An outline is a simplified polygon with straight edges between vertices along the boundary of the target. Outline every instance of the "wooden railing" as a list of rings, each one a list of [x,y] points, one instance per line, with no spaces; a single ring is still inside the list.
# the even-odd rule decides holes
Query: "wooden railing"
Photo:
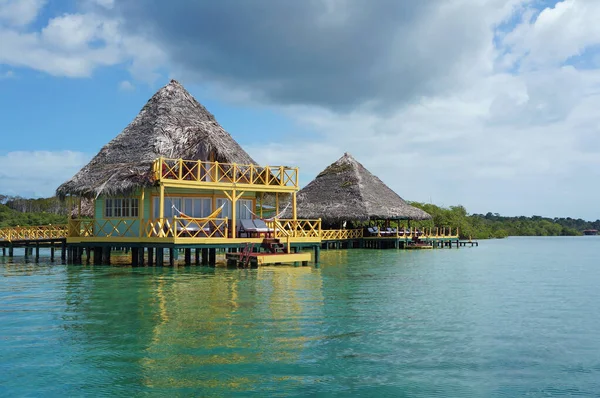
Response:
[[[203,218],[174,217],[172,222],[168,219],[163,219],[151,220],[145,224],[145,237],[166,237],[189,238],[204,238],[227,237],[229,229],[228,226],[228,218],[215,218],[211,219]]]
[[[68,232],[68,237],[105,238],[121,238],[180,237],[203,238],[224,237],[228,236],[228,218],[217,219],[197,218],[187,218],[175,217],[172,219],[165,218],[161,219],[141,220],[141,225],[139,219],[108,219],[104,220],[84,219],[80,220],[76,219],[69,221]]]
[[[386,237],[409,238],[417,237],[422,239],[429,238],[459,238],[459,228],[444,228],[426,228],[420,229],[416,228],[406,229],[400,229],[391,232],[383,230],[378,230],[377,233],[370,233],[367,231],[364,232],[364,237]]]
[[[212,162],[197,160],[159,158],[154,162],[153,169],[155,179],[159,181],[183,181],[199,183],[216,183],[235,184],[258,185],[274,187],[281,187],[298,188],[298,169],[284,166],[268,166],[246,165]]]
[[[363,237],[363,229],[345,229],[343,230],[322,230],[321,239],[324,240],[338,240],[357,239]]]
[[[47,225],[45,226],[36,226],[10,227],[0,228],[0,241],[10,241],[31,240],[54,239],[66,238],[67,234],[67,225]]]
[[[314,238],[319,239],[321,235],[321,219],[314,220],[304,219],[295,220],[285,219],[276,219],[266,223],[268,227],[274,229],[274,238]]]

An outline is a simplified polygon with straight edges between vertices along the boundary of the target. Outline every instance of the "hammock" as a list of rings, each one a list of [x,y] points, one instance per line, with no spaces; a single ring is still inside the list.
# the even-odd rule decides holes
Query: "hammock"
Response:
[[[211,219],[216,218],[219,213],[221,212],[224,207],[226,203],[224,203],[212,213],[206,217],[202,217],[201,219]],[[182,212],[173,204],[172,207],[178,214],[178,217],[188,219],[193,219],[196,217],[193,217],[189,216]]]
[[[244,204],[244,205],[249,212],[257,218],[261,219],[264,221],[272,221],[277,218],[284,214],[288,207],[289,207],[290,203],[288,203],[284,209],[279,213],[272,217],[268,218],[263,218],[261,217],[257,214],[252,211],[248,206]]]

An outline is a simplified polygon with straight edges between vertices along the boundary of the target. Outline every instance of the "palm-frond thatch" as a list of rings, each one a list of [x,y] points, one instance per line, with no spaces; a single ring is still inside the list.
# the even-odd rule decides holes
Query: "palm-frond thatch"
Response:
[[[133,121],[115,138],[102,148],[96,156],[72,178],[56,189],[57,196],[63,198],[67,195],[77,195],[87,197],[96,197],[101,194],[108,195],[128,194],[138,188],[152,185],[152,163],[157,157],[182,158],[192,160],[207,160],[210,153],[214,154],[216,161],[227,163],[257,164],[219,124],[211,113],[193,98],[179,82],[172,80],[169,84],[162,88],[152,97]]]
[[[404,200],[377,177],[372,174],[349,154],[345,153],[341,158],[322,171],[319,175],[297,194],[297,214],[299,218],[307,218],[312,219],[319,218],[329,222],[348,220],[360,221],[397,219],[420,220],[431,219],[430,215],[422,210],[408,204]]]

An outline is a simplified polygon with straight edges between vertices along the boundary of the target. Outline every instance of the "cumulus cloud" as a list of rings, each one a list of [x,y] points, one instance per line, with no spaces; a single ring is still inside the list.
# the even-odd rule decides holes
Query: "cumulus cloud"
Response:
[[[55,188],[71,177],[92,157],[84,153],[65,150],[66,151],[15,151],[0,155],[0,186],[3,194],[37,197],[45,197],[54,195]]]
[[[84,0],[82,9],[49,20],[39,32],[24,28],[36,15],[0,12],[0,62],[15,66],[25,66],[64,76],[90,76],[97,67],[119,65],[129,69],[134,79],[153,81],[160,69],[192,86],[198,82],[204,93],[238,103],[266,106],[294,121],[305,134],[297,137],[282,136],[273,143],[248,144],[247,149],[259,162],[300,165],[304,184],[347,150],[407,199],[428,200],[447,205],[461,203],[474,211],[497,211],[507,214],[579,215],[594,218],[596,205],[590,200],[599,193],[589,182],[600,173],[600,125],[594,117],[600,104],[599,31],[600,6],[590,0],[564,0],[549,4],[528,0],[395,1],[309,0],[292,2],[271,0],[241,1],[186,1]]]
[[[110,9],[112,2],[100,1],[89,3],[84,12],[66,13],[49,19],[40,30],[24,27],[38,16],[45,2],[32,0],[17,1],[7,0],[0,0],[0,63],[18,67],[25,67],[45,72],[56,76],[79,77],[88,77],[99,67],[125,65],[142,80],[151,81],[157,76],[154,70],[162,64],[163,52],[150,42],[134,35],[123,35],[121,21],[103,10]]]

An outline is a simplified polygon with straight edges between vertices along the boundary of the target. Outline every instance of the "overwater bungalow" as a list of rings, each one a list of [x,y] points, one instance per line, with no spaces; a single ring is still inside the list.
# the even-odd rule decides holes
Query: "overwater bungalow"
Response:
[[[258,165],[219,124],[211,113],[191,96],[178,81],[171,81],[151,98],[134,120],[115,138],[102,148],[98,154],[72,178],[56,189],[57,196],[73,201],[77,208],[82,198],[94,199],[94,217],[70,219],[66,244],[101,249],[100,245],[130,247],[134,250],[157,247],[157,260],[164,248],[195,247],[209,248],[222,247],[239,247],[241,243],[262,244],[265,237],[285,238],[288,248],[316,245],[320,242],[320,220],[297,220],[295,199],[298,189],[298,169],[290,167]],[[265,192],[276,197],[285,194],[292,197],[290,219],[281,219],[279,214],[283,209],[275,208],[277,223],[264,221],[257,206]]]
[[[297,194],[297,216],[322,219],[323,227],[322,240],[327,241],[338,241],[356,239],[373,239],[372,245],[379,248],[386,245],[381,243],[387,241],[391,247],[412,243],[420,238],[456,237],[449,231],[426,231],[410,228],[410,220],[430,220],[432,216],[420,209],[410,205],[395,192],[347,152],[342,157],[327,167],[313,180]],[[365,227],[357,227],[360,223]]]

